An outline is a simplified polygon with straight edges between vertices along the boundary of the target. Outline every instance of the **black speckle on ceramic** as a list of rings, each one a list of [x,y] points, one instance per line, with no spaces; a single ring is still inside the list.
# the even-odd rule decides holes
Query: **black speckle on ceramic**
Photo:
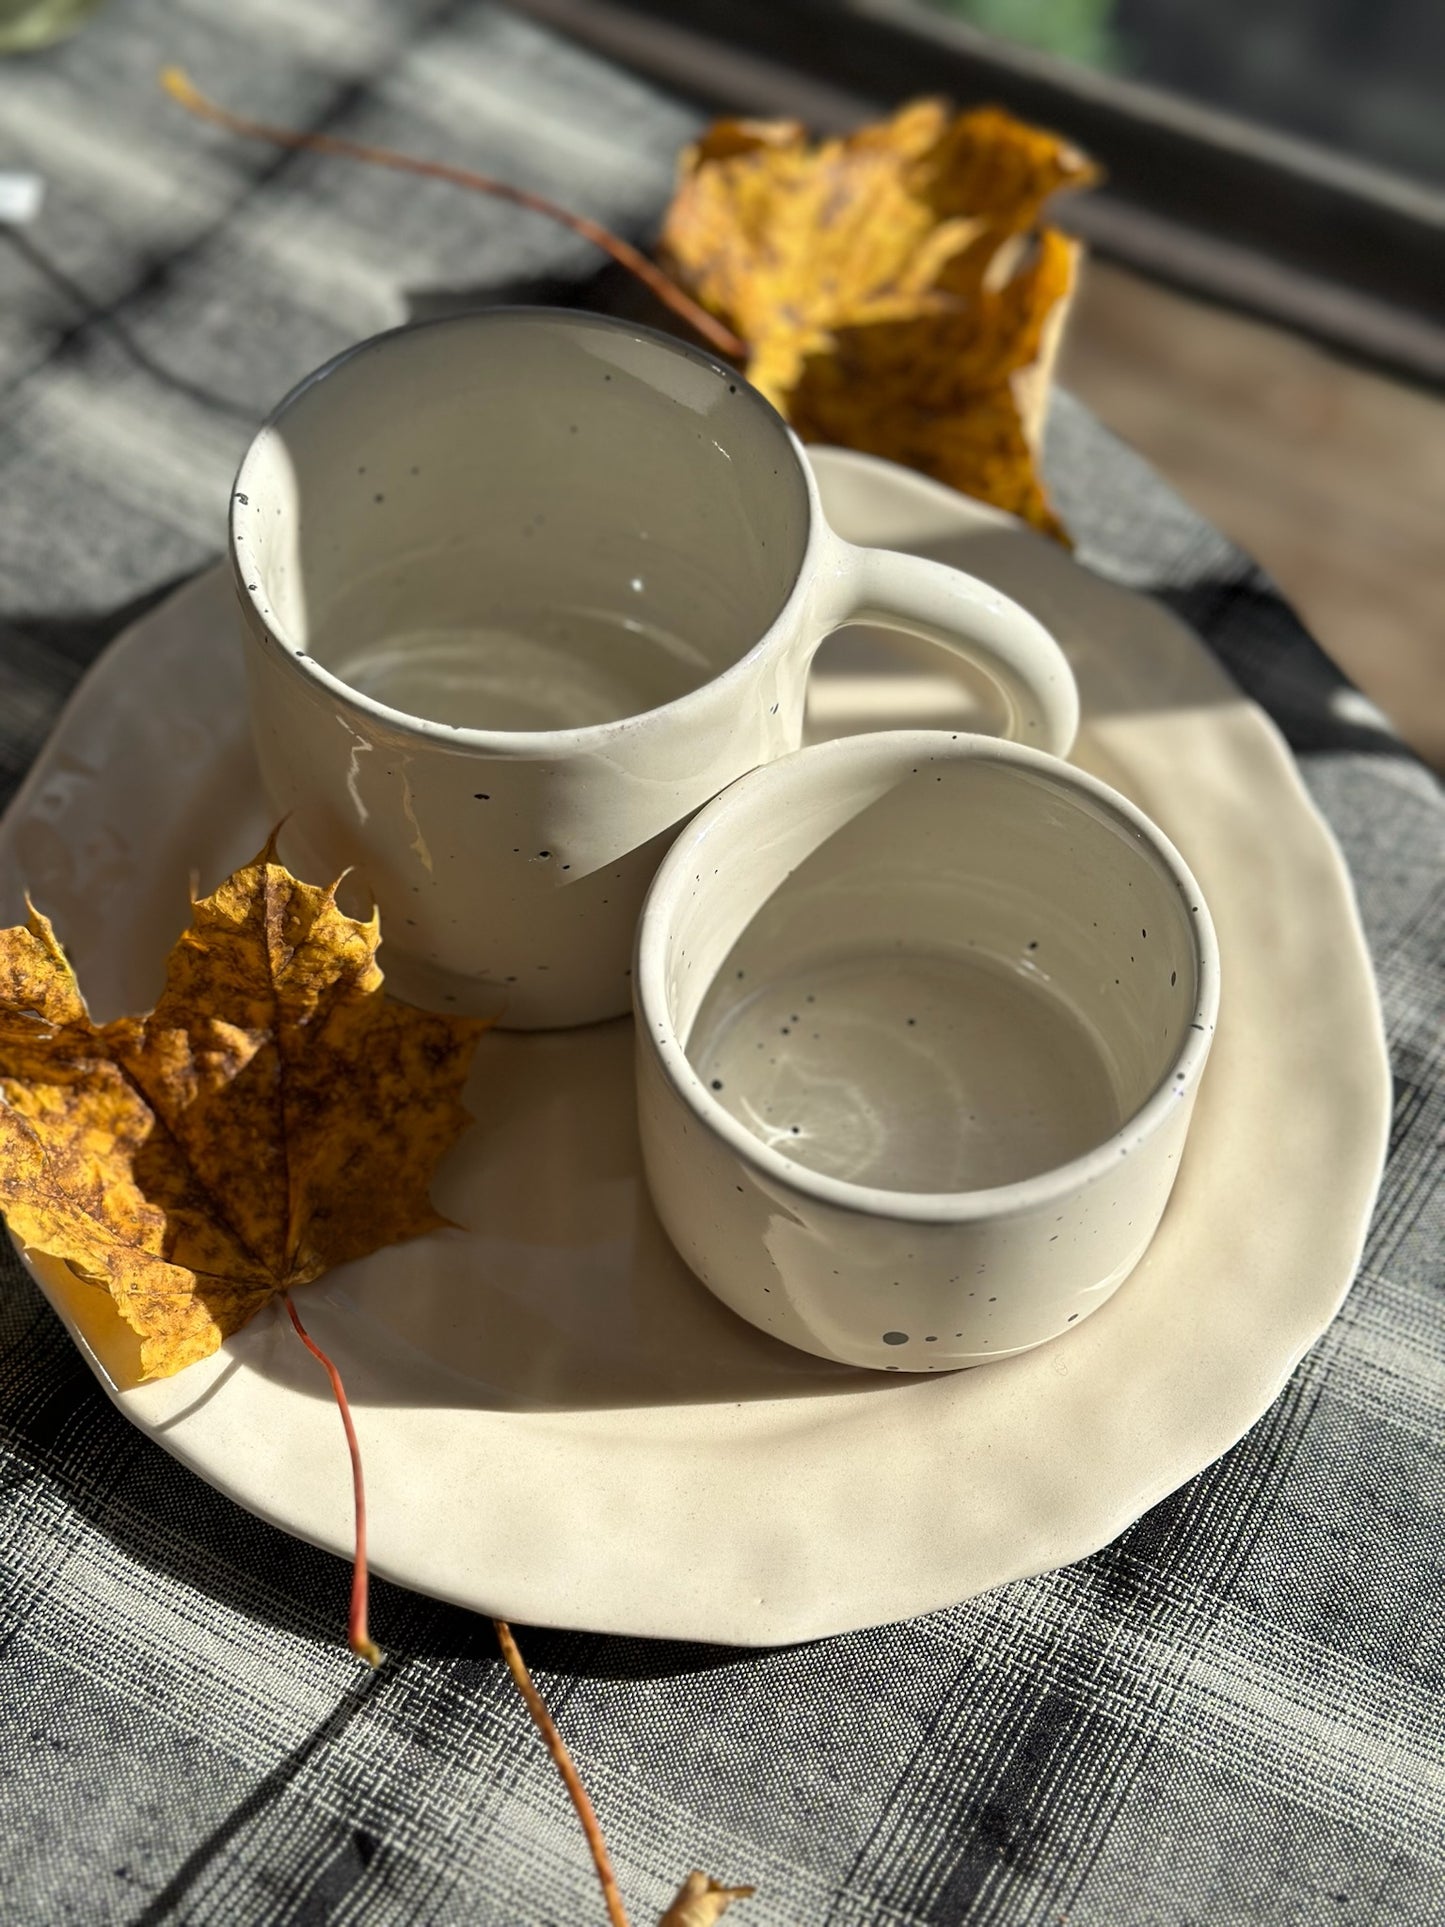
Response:
[[[900,1331],[889,1331],[882,1334],[882,1342],[891,1346],[903,1345],[908,1342],[908,1334]]]

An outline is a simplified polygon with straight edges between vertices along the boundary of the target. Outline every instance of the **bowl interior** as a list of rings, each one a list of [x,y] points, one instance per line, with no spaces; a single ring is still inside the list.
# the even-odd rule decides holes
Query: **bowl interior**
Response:
[[[888,1190],[939,1193],[989,1188],[1034,1176],[1103,1145],[1172,1074],[1195,1014],[1198,989],[1197,915],[1163,851],[1133,819],[1058,763],[996,746],[910,736],[806,752],[747,780],[754,793],[698,840],[690,885],[675,904],[666,975],[668,1015],[706,1092],[752,1134],[795,1162],[843,1180]]]

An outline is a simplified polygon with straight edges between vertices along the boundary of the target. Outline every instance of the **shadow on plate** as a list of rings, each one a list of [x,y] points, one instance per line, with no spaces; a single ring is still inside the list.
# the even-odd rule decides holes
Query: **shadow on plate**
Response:
[[[476,1122],[444,1161],[431,1195],[460,1228],[381,1253],[335,1273],[304,1294],[304,1316],[319,1341],[344,1351],[348,1392],[357,1404],[549,1411],[793,1399],[841,1392],[872,1393],[910,1382],[831,1364],[776,1341],[728,1311],[698,1282],[674,1252],[650,1205],[641,1171],[634,1108],[630,1018],[570,1032],[484,1038],[466,1095]],[[294,1343],[256,1344],[246,1362],[301,1395],[328,1398],[325,1381]]]
[[[10,1446],[13,1462],[145,1571],[161,1575],[283,1633],[339,1647],[343,1644],[350,1564],[244,1511],[133,1426],[109,1403],[71,1340],[9,1250],[0,1247],[0,1285],[18,1315],[31,1394],[12,1414]],[[762,1650],[522,1626],[514,1627],[530,1664],[540,1672],[619,1681],[672,1677],[756,1660]],[[392,1662],[376,1680],[394,1681],[409,1660],[438,1660],[491,1677],[502,1665],[486,1616],[373,1578],[371,1621]]]

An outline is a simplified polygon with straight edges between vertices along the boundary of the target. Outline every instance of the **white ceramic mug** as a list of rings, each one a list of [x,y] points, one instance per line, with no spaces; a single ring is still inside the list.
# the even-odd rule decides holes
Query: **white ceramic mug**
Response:
[[[288,396],[248,449],[235,484],[230,532],[260,770],[293,862],[318,875],[353,867],[381,909],[389,981],[403,996],[495,1015],[512,1028],[561,1026],[614,1016],[628,1008],[634,927],[646,889],[676,827],[738,776],[800,744],[809,660],[831,630],[858,618],[929,636],[975,663],[1003,690],[1011,735],[1062,754],[1077,726],[1076,687],[1058,647],[1033,617],[981,582],[932,562],[848,545],[825,525],[809,464],[782,420],[736,372],[684,344],[626,323],[563,311],[501,309],[400,329],[342,354]]]
[[[846,738],[795,753],[743,778],[688,824],[659,870],[640,920],[636,990],[639,1111],[646,1176],[662,1224],[690,1268],[734,1311],[796,1347],[852,1365],[923,1372],[995,1360],[1065,1332],[1105,1302],[1142,1257],[1170,1194],[1216,1019],[1219,968],[1212,925],[1194,879],[1163,834],[1122,797],[1053,757],[977,736],[906,732]]]

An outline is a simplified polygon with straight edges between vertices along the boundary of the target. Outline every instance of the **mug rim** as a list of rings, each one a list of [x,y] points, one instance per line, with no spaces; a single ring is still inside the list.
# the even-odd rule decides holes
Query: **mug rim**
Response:
[[[228,555],[236,593],[255,619],[247,625],[257,641],[308,688],[323,691],[389,729],[430,744],[499,756],[534,756],[549,749],[587,749],[613,740],[659,717],[681,715],[743,677],[771,647],[802,601],[826,524],[815,478],[800,441],[780,413],[740,370],[707,351],[657,328],[588,310],[538,304],[499,305],[404,322],[346,346],[298,380],[271,409],[247,443],[232,483],[228,506]],[[281,635],[261,603],[259,570],[249,582],[242,561],[244,545],[240,514],[246,474],[287,414],[304,395],[344,367],[403,338],[434,330],[459,329],[518,319],[575,324],[646,341],[702,366],[731,383],[775,424],[803,481],[808,507],[806,535],[791,586],[770,624],[746,651],[706,681],[663,704],[599,723],[544,730],[490,730],[446,723],[386,704],[360,691]]]
[[[930,1225],[978,1222],[1044,1207],[1082,1191],[1115,1167],[1119,1157],[1144,1148],[1181,1100],[1196,1090],[1212,1045],[1218,1016],[1220,976],[1217,936],[1207,903],[1188,865],[1163,830],[1117,790],[1062,759],[1011,741],[965,732],[898,730],[843,737],[802,748],[737,778],[683,827],[655,875],[639,919],[634,959],[634,1014],[640,1042],[653,1056],[670,1088],[691,1110],[704,1128],[766,1180],[836,1209],[867,1217]],[[790,1159],[748,1130],[711,1092],[690,1059],[673,1023],[665,984],[672,908],[695,872],[697,844],[747,814],[770,785],[791,783],[803,761],[887,762],[926,755],[952,760],[993,762],[1048,778],[1080,793],[1137,835],[1185,905],[1196,969],[1196,1009],[1154,1089],[1100,1145],[1033,1175],[995,1186],[944,1192],[905,1192],[832,1176]]]

